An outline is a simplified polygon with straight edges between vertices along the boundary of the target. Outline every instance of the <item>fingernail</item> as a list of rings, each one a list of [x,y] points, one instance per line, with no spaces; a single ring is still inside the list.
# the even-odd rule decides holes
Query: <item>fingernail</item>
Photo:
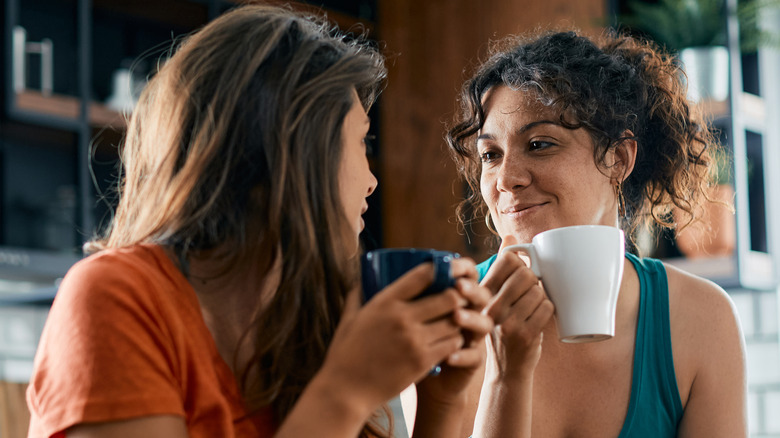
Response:
[[[458,309],[458,311],[459,319],[463,322],[467,321],[472,318],[472,315],[467,311],[462,309]]]

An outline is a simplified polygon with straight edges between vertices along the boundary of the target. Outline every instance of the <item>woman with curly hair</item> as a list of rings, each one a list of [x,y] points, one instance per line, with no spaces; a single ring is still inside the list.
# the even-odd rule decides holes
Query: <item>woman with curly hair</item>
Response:
[[[419,382],[419,436],[451,437],[466,404],[466,386],[483,360],[482,352],[469,342],[482,339],[493,326],[489,317],[479,313],[491,294],[478,284],[474,262],[462,258],[451,263],[455,285],[438,295],[414,300],[434,279],[430,262],[411,270],[364,305],[360,304],[359,241],[367,199],[378,185],[366,159],[367,111],[381,89],[386,73],[382,56],[364,41],[347,38],[326,25],[283,8],[250,5],[230,11],[187,38],[146,87],[133,114],[122,151],[124,169],[118,208],[107,234],[87,245],[94,254],[74,266],[63,280],[45,326],[27,396],[31,414],[30,437],[364,437],[391,436],[385,422],[378,423],[381,406],[413,382]],[[441,375],[427,378],[434,365],[441,364]]]
[[[529,241],[538,233],[558,227],[593,224],[623,228],[631,244],[638,228],[651,223],[674,228],[673,217],[685,216],[683,226],[696,219],[699,203],[711,201],[707,197],[714,145],[707,125],[697,118],[685,92],[678,64],[651,44],[621,35],[605,35],[596,41],[571,32],[551,32],[526,40],[513,38],[493,53],[462,89],[460,118],[447,134],[452,153],[473,193],[458,209],[483,215],[502,246]],[[617,306],[615,337],[599,343],[561,344],[552,316],[555,310],[538,279],[517,254],[507,252],[479,264],[482,283],[496,295],[485,310],[497,324],[487,343],[489,352],[483,384],[473,387],[473,399],[479,400],[473,432],[474,437],[542,436],[547,437],[746,437],[746,394],[744,342],[734,307],[724,291],[711,282],[627,251]]]

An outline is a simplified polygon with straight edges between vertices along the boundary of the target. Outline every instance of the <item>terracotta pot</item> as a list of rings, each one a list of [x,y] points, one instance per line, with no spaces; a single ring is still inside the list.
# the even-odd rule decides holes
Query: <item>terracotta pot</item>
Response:
[[[730,207],[733,206],[734,194],[734,188],[729,184],[722,184],[711,187],[709,195],[714,202],[705,202],[697,213],[701,214],[701,220],[694,223],[678,232],[676,238],[677,247],[683,255],[689,258],[697,258],[727,256],[733,254],[736,246],[736,227],[735,216]],[[679,224],[683,216],[675,212]]]

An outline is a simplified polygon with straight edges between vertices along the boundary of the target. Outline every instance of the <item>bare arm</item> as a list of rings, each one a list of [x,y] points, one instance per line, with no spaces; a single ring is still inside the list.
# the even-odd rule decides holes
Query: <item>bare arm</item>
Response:
[[[681,388],[681,394],[687,393],[683,416],[678,431],[680,437],[747,437],[745,345],[737,314],[727,294],[717,286],[709,282],[669,269],[673,347],[676,367],[689,376],[684,379],[691,384],[688,388]]]
[[[474,436],[483,437],[531,437],[531,430],[533,383],[533,373],[509,378],[500,378],[497,373],[488,371],[485,378],[479,400],[479,404],[474,427]],[[495,364],[489,364],[488,369],[495,369]]]
[[[417,411],[413,434],[414,438],[442,437],[461,437],[461,422],[467,405],[470,385],[479,377],[485,361],[484,337],[494,328],[493,319],[481,312],[488,303],[491,297],[490,290],[477,284],[477,274],[473,262],[453,264],[453,274],[457,277],[462,277],[456,283],[456,289],[470,304],[465,308],[457,310],[452,317],[455,323],[463,329],[465,345],[455,353],[449,356],[442,366],[442,373],[437,376],[429,376],[416,384],[417,402]]]
[[[66,431],[66,438],[99,438],[103,437],[122,438],[146,437],[151,438],[184,438],[189,437],[183,417],[167,416],[152,416],[129,420],[103,423],[94,423],[78,425]]]
[[[486,364],[484,361],[475,373],[475,376],[469,384],[467,391],[465,408],[464,413],[460,421],[461,425],[461,430],[458,436],[463,437],[468,437],[472,435],[474,428],[475,417],[478,409],[486,370]],[[486,345],[487,341],[480,343],[480,349],[486,350]]]
[[[309,436],[336,437],[357,436],[366,420],[372,411],[371,406],[359,402],[354,403],[347,397],[338,397],[340,389],[322,379],[314,379],[306,389],[276,437],[294,437]],[[185,438],[189,436],[184,419],[176,416],[149,416],[130,420],[80,424],[66,431],[66,438]]]
[[[459,420],[463,414],[464,404],[450,403],[442,404],[434,400],[428,400],[423,396],[418,398],[416,419],[414,429],[412,434],[412,438],[434,437],[460,437],[460,427]]]
[[[474,425],[474,435],[481,438],[504,437],[531,437],[531,427],[533,386],[533,375],[541,354],[542,329],[553,315],[553,306],[538,283],[538,279],[515,253],[502,254],[483,281],[484,285],[494,292],[495,296],[485,311],[494,319],[496,326],[487,343],[487,359],[485,375]]]
[[[307,387],[293,410],[283,423],[276,437],[342,437],[357,436],[365,421],[380,404],[397,395],[412,382],[425,379],[418,389],[418,421],[415,427],[415,437],[453,437],[452,425],[461,414],[462,387],[466,386],[483,357],[463,335],[479,343],[493,327],[492,320],[479,312],[489,300],[489,292],[475,283],[476,272],[472,260],[460,259],[452,263],[453,275],[460,278],[455,287],[440,294],[416,300],[410,300],[431,282],[433,272],[430,266],[415,268],[374,298],[359,311],[345,317],[335,336],[322,369]],[[432,366],[446,361],[440,376],[425,378]]]

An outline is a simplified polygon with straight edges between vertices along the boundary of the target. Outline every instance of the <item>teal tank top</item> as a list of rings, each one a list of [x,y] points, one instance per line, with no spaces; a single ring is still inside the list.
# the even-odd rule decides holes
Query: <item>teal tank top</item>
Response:
[[[618,438],[658,438],[675,437],[683,411],[674,369],[671,341],[668,288],[666,272],[660,260],[648,258],[640,259],[632,254],[625,254],[638,273],[640,284],[640,298],[633,365],[631,392],[627,414]],[[480,280],[486,275],[496,257],[495,255],[477,266]]]

